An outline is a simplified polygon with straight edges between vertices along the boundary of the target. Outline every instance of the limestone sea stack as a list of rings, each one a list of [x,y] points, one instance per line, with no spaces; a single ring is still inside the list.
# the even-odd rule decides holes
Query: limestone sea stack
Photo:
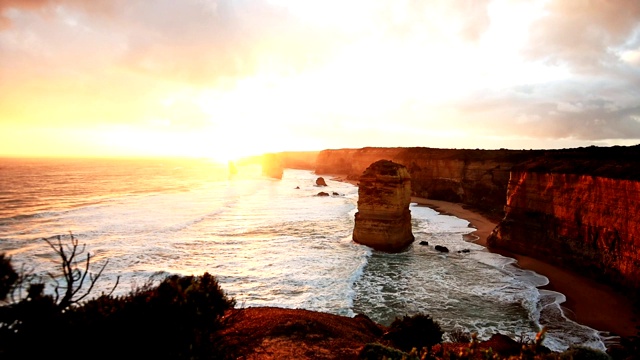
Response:
[[[269,153],[263,155],[262,160],[262,174],[268,177],[278,179],[282,179],[284,166],[281,157],[277,154]]]
[[[409,208],[411,193],[411,182],[409,173],[406,167],[388,160],[379,160],[370,165],[363,173],[359,180],[358,201],[358,211],[355,215],[355,225],[353,235],[353,241],[385,252],[399,252],[405,250],[414,240],[411,227],[411,216]]]

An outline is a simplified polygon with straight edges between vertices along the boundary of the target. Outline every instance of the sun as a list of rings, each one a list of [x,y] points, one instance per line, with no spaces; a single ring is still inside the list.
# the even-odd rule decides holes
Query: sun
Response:
[[[221,151],[208,155],[207,157],[212,161],[219,164],[226,165],[230,163],[234,163],[236,162],[244,156],[225,151]]]

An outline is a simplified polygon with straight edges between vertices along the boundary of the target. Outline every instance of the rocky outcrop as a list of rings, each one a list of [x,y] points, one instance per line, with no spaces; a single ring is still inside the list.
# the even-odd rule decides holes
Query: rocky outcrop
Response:
[[[277,179],[281,179],[283,175],[284,165],[280,157],[276,154],[264,154],[262,157],[262,174],[265,176]]]
[[[318,177],[315,182],[316,185],[319,186],[327,186],[325,179],[322,177]]]
[[[640,147],[631,148],[587,149],[556,151],[516,167],[512,172],[508,187],[504,218],[488,239],[488,245],[539,258],[566,267],[570,267],[598,278],[631,288],[640,289]]]
[[[363,359],[390,359],[413,358],[408,354],[394,348],[394,343],[387,339],[389,332],[401,335],[413,335],[411,327],[403,332],[401,328],[381,325],[360,314],[350,317],[301,309],[289,309],[269,307],[249,307],[231,310],[226,315],[226,325],[219,335],[222,340],[220,350],[224,351],[224,358],[241,359]],[[478,354],[484,354],[489,350],[495,359],[505,359],[511,355],[519,355],[523,345],[505,336],[493,335],[490,340],[474,342],[473,346]],[[452,358],[454,354],[467,354],[470,348],[469,339],[458,342],[444,342],[434,346],[428,357],[436,360]],[[222,355],[220,351],[213,355]]]
[[[260,155],[244,157],[238,160],[235,165],[243,166],[252,165],[261,165],[263,175],[274,178],[282,179],[283,168],[310,170],[315,170],[317,157],[319,153],[318,151],[308,151],[306,152],[287,152],[269,153]]]
[[[369,164],[381,159],[387,159],[406,166],[411,177],[411,186],[413,195],[432,199],[465,203],[501,219],[503,213],[510,170],[517,164],[542,154],[542,151],[510,150],[485,150],[414,148],[363,148],[353,149],[323,150],[318,156],[316,166],[316,174],[345,174],[352,180],[358,179]]]
[[[449,252],[449,249],[447,247],[439,245],[436,245],[435,248],[435,250],[440,252],[447,253]]]
[[[411,193],[411,184],[409,174],[405,166],[386,160],[379,160],[367,168],[360,178],[358,193],[358,211],[355,216],[355,225],[353,235],[353,240],[358,243],[369,246],[375,249],[390,252],[398,252],[407,248],[414,240],[411,228],[411,217],[409,208]]]
[[[234,309],[228,316],[227,325],[220,335],[224,342],[225,358],[240,359],[357,359],[360,351],[368,343],[379,342],[386,327],[375,323],[364,315],[349,317],[300,309],[292,309],[261,307]]]

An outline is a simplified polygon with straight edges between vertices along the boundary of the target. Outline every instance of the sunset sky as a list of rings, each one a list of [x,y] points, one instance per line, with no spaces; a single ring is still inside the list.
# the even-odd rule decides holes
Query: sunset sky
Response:
[[[376,146],[417,146],[455,148],[555,148],[595,145],[631,145],[640,143],[640,0],[555,0],[543,1],[505,0],[356,1],[252,0],[0,0],[0,155],[148,156],[153,155],[201,156],[221,159],[274,151]]]

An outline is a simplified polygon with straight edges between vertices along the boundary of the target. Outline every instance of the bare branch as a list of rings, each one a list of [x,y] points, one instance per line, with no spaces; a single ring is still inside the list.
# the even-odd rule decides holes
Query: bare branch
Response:
[[[111,290],[108,294],[105,295],[107,296],[111,296],[115,290],[119,283],[120,278],[119,274],[116,278],[116,282]]]
[[[108,259],[95,276],[91,275],[90,276],[90,282],[89,287],[85,293],[81,296],[74,301],[78,302],[85,298],[92,290],[95,284],[99,278],[102,274],[108,263]],[[85,276],[87,272],[88,271],[85,271]],[[83,279],[84,281],[84,277],[83,275]],[[87,265],[88,267],[88,262]],[[119,276],[118,279],[119,281]]]
[[[44,239],[54,251],[61,259],[62,276],[64,280],[65,285],[61,286],[56,277],[51,274],[48,275],[57,283],[54,289],[56,296],[56,302],[58,307],[62,309],[79,302],[88,296],[101,276],[108,263],[108,260],[95,275],[90,272],[91,260],[91,254],[87,253],[84,263],[84,269],[79,268],[81,261],[76,260],[78,256],[85,251],[86,245],[79,247],[78,239],[70,232],[70,240],[71,244],[63,245],[60,235],[56,237],[58,243],[54,244],[50,239]],[[89,276],[87,289],[83,290],[87,276]],[[61,299],[58,291],[64,288],[64,295]],[[118,279],[110,294],[114,291],[119,282],[119,276]]]
[[[15,303],[23,299],[23,291],[26,285],[32,284],[38,277],[33,274],[33,268],[27,268],[23,263],[18,274],[18,278],[16,281],[16,285],[14,289],[10,294],[11,302]]]

